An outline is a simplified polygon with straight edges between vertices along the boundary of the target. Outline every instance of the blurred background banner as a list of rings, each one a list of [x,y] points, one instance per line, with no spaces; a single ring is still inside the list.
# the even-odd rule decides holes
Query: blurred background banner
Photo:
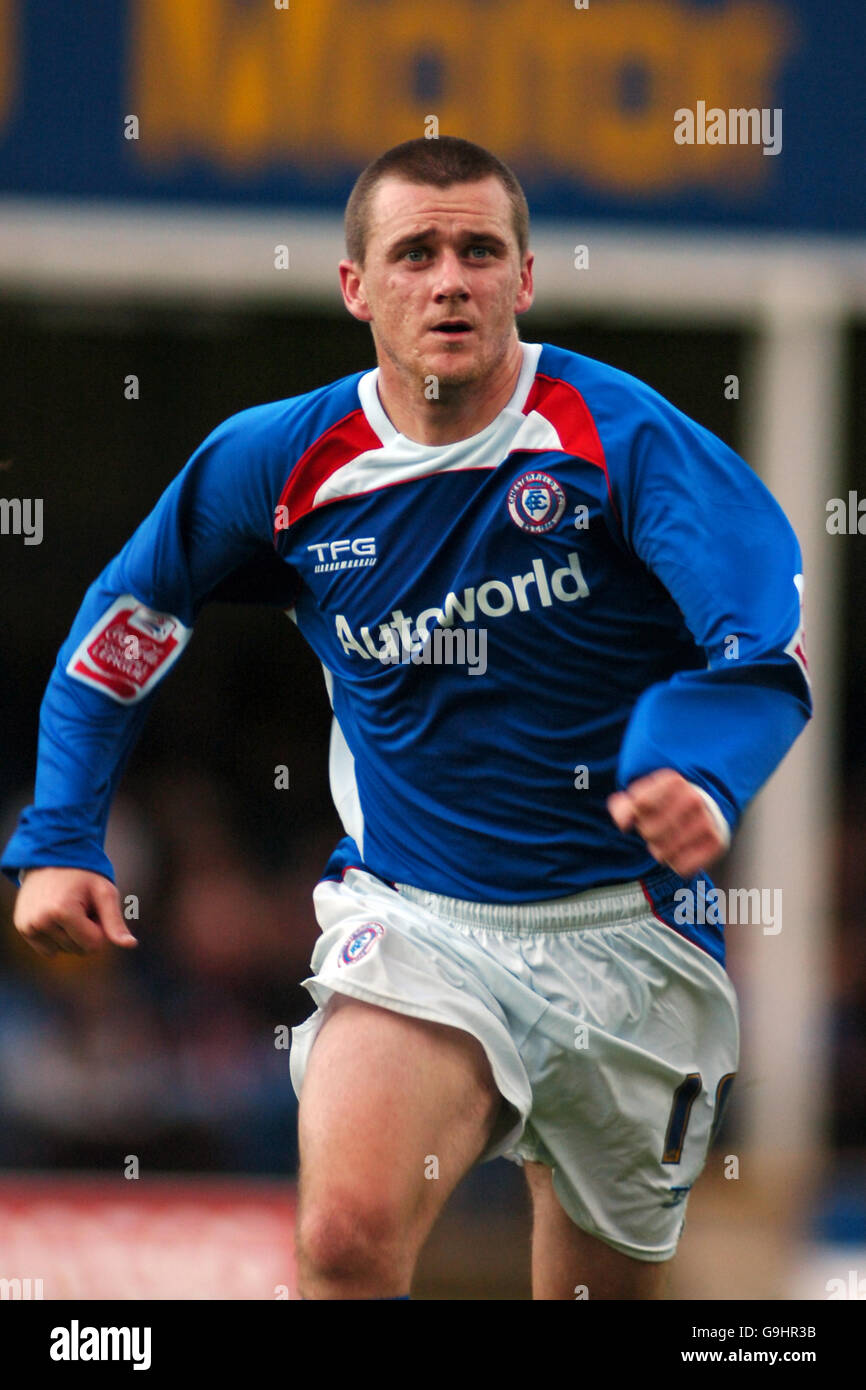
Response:
[[[806,579],[806,648],[814,682],[815,718],[749,810],[715,882],[781,904],[777,929],[754,919],[728,925],[728,966],[742,1006],[742,1064],[721,1133],[693,1195],[673,1281],[676,1298],[866,1298],[866,623],[866,174],[860,130],[866,11],[858,0],[495,0],[124,0],[108,5],[0,0],[0,702],[0,840],[32,797],[41,693],[84,594],[208,433],[236,410],[302,393],[375,364],[369,328],[346,314],[338,287],[344,198],[367,161],[409,137],[468,136],[513,164],[529,196],[537,294],[519,335],[596,357],[643,379],[741,453],[777,496],[801,538]],[[67,1224],[78,1246],[134,1247],[148,1219],[147,1183],[186,1213],[200,1193],[202,1242],[235,1240],[251,1210],[255,1297],[273,1297],[295,1195],[297,1104],[288,1074],[288,1034],[313,1008],[303,983],[317,934],[311,891],[341,831],[327,787],[330,711],[319,664],[281,611],[214,603],[203,610],[188,650],[161,685],[113,806],[106,846],[138,951],[44,961],[13,931],[13,888],[0,881],[0,1297],[39,1277],[47,1297],[101,1297],[103,1275],[61,1249]],[[501,1159],[461,1183],[423,1258],[415,1291],[423,1298],[527,1298],[529,1229],[523,1175]],[[152,1297],[235,1297],[190,1276],[179,1295],[175,1262]],[[272,1196],[282,1224],[275,1246],[257,1222]],[[240,1225],[207,1216],[212,1183]],[[55,1212],[59,1246],[45,1239]]]
[[[51,0],[0,0],[0,187],[9,192],[155,201],[341,207],[359,168],[433,115],[442,127],[495,149],[521,176],[535,214],[648,218],[660,223],[864,231],[866,208],[853,170],[863,156],[854,114],[861,104],[866,15],[860,0],[818,6],[806,0],[593,0],[582,9],[567,0],[438,0],[434,7],[397,0],[165,0],[116,0],[112,5],[56,4]],[[750,131],[750,144],[732,143],[710,113],[744,109],[767,113],[764,132]],[[670,158],[675,111],[694,113],[693,139]]]
[[[121,1191],[112,1179],[89,1177],[41,1178],[6,1178],[0,1187],[0,1263],[1,1299],[19,1301],[96,1299],[153,1300],[279,1300],[297,1296],[293,1245],[294,1193],[284,1184],[221,1179],[145,1179]]]

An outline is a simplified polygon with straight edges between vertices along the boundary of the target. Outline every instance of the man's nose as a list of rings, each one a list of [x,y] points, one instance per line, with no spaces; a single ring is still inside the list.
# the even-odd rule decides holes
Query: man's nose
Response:
[[[437,298],[466,297],[469,293],[464,267],[459,255],[451,249],[447,248],[442,251],[437,264],[434,280],[434,292]]]

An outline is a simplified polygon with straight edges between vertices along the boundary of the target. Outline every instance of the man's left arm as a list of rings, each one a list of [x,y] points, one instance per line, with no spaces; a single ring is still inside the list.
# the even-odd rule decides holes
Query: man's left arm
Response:
[[[812,701],[803,643],[801,552],[798,541],[780,506],[746,463],[716,437],[652,393],[650,408],[634,435],[627,469],[613,487],[628,545],[670,593],[707,660],[707,668],[682,671],[645,691],[632,712],[620,750],[617,793],[609,799],[609,810],[620,829],[640,832],[653,855],[687,878],[723,854],[746,805],[779,764],[811,716]]]

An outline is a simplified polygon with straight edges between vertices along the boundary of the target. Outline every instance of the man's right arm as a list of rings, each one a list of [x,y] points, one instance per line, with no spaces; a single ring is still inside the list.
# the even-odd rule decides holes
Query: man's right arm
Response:
[[[0,868],[15,883],[22,868],[29,869],[16,901],[15,926],[37,948],[91,950],[107,938],[124,945],[134,943],[121,917],[112,867],[102,847],[113,794],[148,712],[157,685],[184,650],[200,608],[210,597],[231,597],[233,575],[253,576],[239,586],[246,597],[290,607],[298,579],[276,556],[272,546],[274,510],[285,475],[286,455],[274,442],[283,402],[242,412],[221,424],[199,447],[134,534],[89,588],[51,674],[41,706],[36,790],[3,854]]]

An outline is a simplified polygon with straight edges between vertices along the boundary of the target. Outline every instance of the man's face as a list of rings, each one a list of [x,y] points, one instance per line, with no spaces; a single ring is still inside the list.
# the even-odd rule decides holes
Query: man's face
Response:
[[[442,388],[480,381],[497,370],[516,336],[514,317],[529,308],[532,301],[532,256],[528,254],[521,264],[508,195],[497,177],[491,176],[477,182],[455,184],[443,189],[388,177],[377,186],[371,203],[365,264],[363,268],[344,261],[340,268],[346,305],[355,317],[370,322],[380,364],[386,356],[403,376],[422,380],[434,375]]]

